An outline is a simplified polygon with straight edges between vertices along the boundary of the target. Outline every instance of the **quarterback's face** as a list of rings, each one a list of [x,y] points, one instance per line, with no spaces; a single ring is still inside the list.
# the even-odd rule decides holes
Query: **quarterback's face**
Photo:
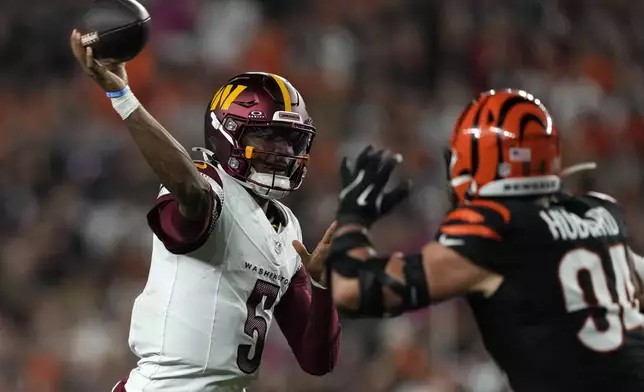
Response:
[[[288,157],[296,154],[294,146],[298,141],[294,140],[295,132],[288,129],[272,128],[264,127],[266,128],[255,128],[247,130],[242,139],[242,143],[246,146],[250,146],[254,147],[256,152],[253,156],[252,160],[254,169],[259,172],[272,173],[279,175],[289,176],[289,170],[292,165],[293,159]]]

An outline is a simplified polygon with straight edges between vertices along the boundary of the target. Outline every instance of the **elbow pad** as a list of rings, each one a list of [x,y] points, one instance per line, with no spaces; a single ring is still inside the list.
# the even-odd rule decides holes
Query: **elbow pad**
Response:
[[[402,259],[406,262],[403,269],[405,280],[405,294],[403,297],[403,307],[405,307],[405,311],[410,310],[414,310],[426,307],[431,303],[429,292],[429,286],[426,277],[421,253],[415,253],[417,254],[407,255]]]
[[[357,310],[345,312],[354,317],[367,317],[374,318],[393,317],[403,313],[425,307],[430,304],[429,289],[423,266],[421,254],[406,255],[403,259],[405,263],[403,270],[405,282],[404,283],[392,277],[385,272],[389,257],[374,257],[364,261],[356,259],[346,254],[346,252],[332,252],[329,258],[331,269],[344,276],[358,279],[359,285],[359,306]],[[403,302],[395,309],[386,309],[383,297],[383,287],[388,288],[399,296]],[[364,246],[364,236],[359,241]],[[354,240],[358,239],[360,235],[355,235]],[[336,249],[344,246],[336,246]]]
[[[358,274],[360,293],[360,305],[357,312],[362,316],[371,317],[394,317],[403,313],[427,307],[430,303],[429,289],[423,266],[421,254],[413,254],[403,257],[405,264],[403,268],[405,283],[390,276],[385,271],[389,258],[372,258],[362,263],[363,267]],[[402,302],[396,309],[385,309],[382,289],[386,287],[392,291],[401,298]]]

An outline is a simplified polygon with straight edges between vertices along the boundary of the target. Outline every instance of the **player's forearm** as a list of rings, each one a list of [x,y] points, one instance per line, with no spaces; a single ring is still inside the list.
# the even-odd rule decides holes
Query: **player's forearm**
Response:
[[[194,166],[191,158],[183,146],[157,121],[141,106],[130,114],[124,121],[138,147],[142,153],[148,164],[159,178],[161,182],[178,200],[182,208],[182,212],[188,217],[195,217],[199,215],[201,206],[207,206],[209,185]]]
[[[315,375],[323,375],[332,371],[336,363],[339,351],[341,338],[341,327],[339,321],[338,315],[329,292],[323,289],[312,287],[312,299],[310,303],[310,311],[307,322],[300,349],[298,360],[301,366],[307,373]]]
[[[430,294],[423,263],[423,255],[419,254],[404,255],[400,252],[387,257],[377,257],[365,228],[356,227],[346,230],[338,229],[339,234],[334,237],[327,263],[332,272],[331,285],[333,292],[333,299],[339,308],[358,317],[381,317],[421,308],[430,304]]]
[[[361,283],[358,277],[348,279],[333,271],[333,295],[334,301],[341,309],[357,315],[361,312],[361,288]],[[402,297],[388,287],[383,285],[381,289],[381,294],[379,300],[382,304],[382,310],[387,313],[391,313],[399,309],[403,301]],[[397,281],[402,285],[406,284],[403,271],[404,263],[399,254],[391,255],[385,271],[386,275],[391,279]],[[363,253],[364,248],[351,253],[355,257],[366,263],[374,262],[367,257],[363,258],[354,255]]]
[[[294,354],[301,368],[308,373],[314,375],[323,375],[328,373],[334,368],[338,354],[341,336],[341,328],[336,310],[332,302],[330,293],[326,290],[313,287],[313,292],[309,292],[307,274],[301,269],[294,278],[287,292],[278,305],[275,314],[276,319]]]

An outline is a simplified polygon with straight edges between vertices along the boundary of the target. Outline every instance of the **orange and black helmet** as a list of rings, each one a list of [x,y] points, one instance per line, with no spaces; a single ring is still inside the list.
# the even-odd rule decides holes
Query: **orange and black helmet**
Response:
[[[527,196],[555,193],[560,189],[560,139],[549,112],[539,100],[525,91],[508,89],[506,90],[491,90],[483,93],[466,107],[456,121],[450,140],[450,149],[447,156],[448,162],[449,183],[457,203],[479,197]]]

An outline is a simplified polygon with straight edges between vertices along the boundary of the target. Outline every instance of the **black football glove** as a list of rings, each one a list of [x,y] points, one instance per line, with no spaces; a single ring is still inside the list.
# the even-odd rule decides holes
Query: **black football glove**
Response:
[[[352,170],[349,161],[345,156],[341,165],[341,173],[342,189],[339,196],[339,207],[337,215],[338,224],[356,224],[369,227],[382,216],[386,214],[409,195],[410,185],[408,181],[400,184],[388,193],[384,189],[396,165],[403,161],[400,154],[391,155],[386,151],[382,150],[373,152],[373,146],[368,146],[358,157]]]

